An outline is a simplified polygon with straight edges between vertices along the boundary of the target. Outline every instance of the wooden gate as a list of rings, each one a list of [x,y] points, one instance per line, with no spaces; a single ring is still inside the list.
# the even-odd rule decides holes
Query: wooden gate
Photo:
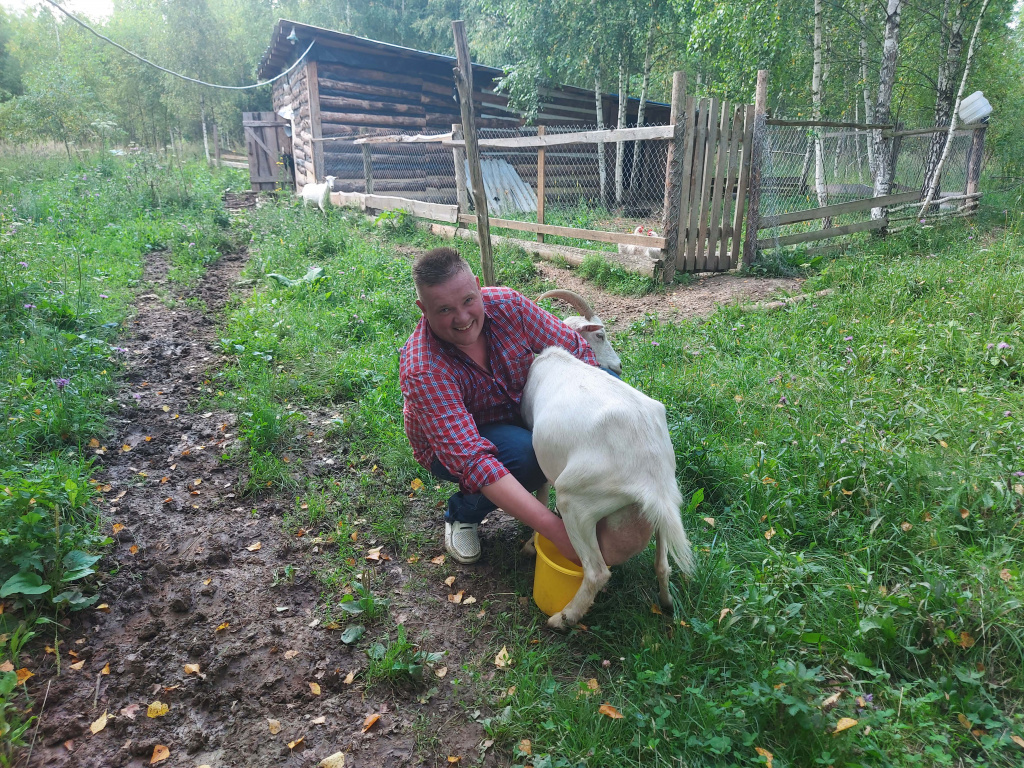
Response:
[[[754,105],[735,105],[712,97],[698,100],[687,99],[685,121],[687,128],[683,140],[681,161],[683,165],[679,230],[675,269],[684,272],[727,271],[737,267],[749,174],[754,112]]]
[[[272,112],[243,112],[243,124],[250,174],[251,188],[255,191],[272,191],[283,186],[293,188],[291,140],[284,130],[289,125]]]

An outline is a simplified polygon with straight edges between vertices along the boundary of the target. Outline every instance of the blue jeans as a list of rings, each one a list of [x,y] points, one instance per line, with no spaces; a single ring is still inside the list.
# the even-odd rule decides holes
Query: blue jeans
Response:
[[[522,427],[506,423],[497,423],[478,427],[481,436],[495,445],[498,451],[497,458],[530,493],[535,492],[545,483],[546,479],[538,464],[532,445],[532,432]],[[467,494],[460,491],[450,497],[445,515],[445,522],[478,523],[497,507],[481,493]],[[436,458],[431,467],[431,473],[441,481],[459,482]]]

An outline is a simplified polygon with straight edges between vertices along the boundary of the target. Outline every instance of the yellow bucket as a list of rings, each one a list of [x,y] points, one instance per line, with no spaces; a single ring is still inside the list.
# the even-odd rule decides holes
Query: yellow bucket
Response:
[[[561,611],[575,595],[583,582],[583,569],[565,558],[552,542],[535,532],[534,543],[537,552],[534,582],[534,599],[537,605],[546,615],[550,616]]]

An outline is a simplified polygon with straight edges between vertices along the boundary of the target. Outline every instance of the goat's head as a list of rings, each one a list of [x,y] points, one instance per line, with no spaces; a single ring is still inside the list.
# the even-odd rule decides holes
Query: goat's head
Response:
[[[334,184],[336,177],[332,176],[325,176],[324,179],[328,191],[334,191]]]
[[[544,292],[538,299],[550,298],[562,300],[574,308],[581,315],[566,317],[563,322],[582,336],[592,348],[600,366],[612,370],[617,374],[621,374],[621,360],[608,341],[604,324],[585,299],[574,292],[562,288]]]

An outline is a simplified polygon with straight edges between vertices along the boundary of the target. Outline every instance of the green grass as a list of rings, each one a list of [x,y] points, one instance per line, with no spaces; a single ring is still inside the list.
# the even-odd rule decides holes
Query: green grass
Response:
[[[701,566],[692,583],[678,583],[675,615],[652,613],[657,591],[650,551],[621,568],[585,620],[590,628],[557,637],[545,632],[536,609],[514,601],[493,616],[492,652],[458,674],[481,698],[464,701],[493,713],[485,722],[504,759],[514,760],[519,739],[531,739],[534,765],[753,765],[765,762],[755,748],[771,751],[774,765],[1018,765],[1020,752],[1009,736],[1022,734],[1024,636],[1019,559],[1022,542],[1022,369],[1024,290],[1019,223],[989,235],[968,225],[926,229],[883,241],[864,240],[843,257],[817,264],[807,289],[835,288],[834,295],[781,312],[745,314],[728,308],[701,322],[664,325],[648,319],[616,337],[628,381],[667,405],[683,493],[703,489],[706,501],[686,520]],[[306,491],[306,519],[347,543],[322,578],[322,602],[331,615],[369,536],[401,558],[418,552],[414,521],[446,496],[412,459],[402,428],[396,353],[418,319],[409,278],[410,254],[441,242],[389,220],[376,225],[355,214],[332,211],[327,218],[283,204],[253,213],[252,277],[273,271],[297,278],[316,264],[329,273],[324,284],[285,289],[266,284],[232,313],[228,331],[237,362],[222,375],[240,404],[258,392],[269,392],[267,408],[334,411],[341,475],[328,500],[311,501],[324,487]],[[416,647],[385,620],[377,631],[374,679],[390,679],[386,659],[411,657]],[[499,280],[533,292],[545,288],[522,251],[497,250]],[[531,571],[503,549],[490,554],[504,564],[510,590],[529,596]],[[505,644],[515,664],[489,681],[494,653]],[[296,450],[300,441],[286,435],[269,442],[279,453]],[[621,721],[598,714],[603,701],[621,710]],[[832,734],[843,717],[857,719],[857,726]],[[458,243],[473,264],[479,257],[472,243]],[[600,694],[579,687],[593,677]]]

